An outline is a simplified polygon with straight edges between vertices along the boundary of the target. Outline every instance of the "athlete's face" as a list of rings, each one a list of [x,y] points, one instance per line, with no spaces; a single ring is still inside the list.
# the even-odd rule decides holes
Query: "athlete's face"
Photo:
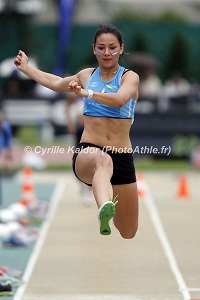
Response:
[[[100,64],[106,66],[111,66],[117,62],[118,62],[119,58],[119,56],[123,53],[124,45],[120,46],[120,44],[117,38],[113,34],[109,33],[105,34],[102,34],[97,38],[96,43],[93,47],[94,54],[95,54],[99,63]]]

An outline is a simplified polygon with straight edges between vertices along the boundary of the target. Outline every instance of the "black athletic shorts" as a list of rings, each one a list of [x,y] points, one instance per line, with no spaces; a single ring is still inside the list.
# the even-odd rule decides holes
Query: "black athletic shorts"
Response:
[[[90,143],[80,143],[74,152],[74,154],[72,160],[72,165],[74,173],[79,180],[80,180],[77,175],[75,171],[75,169],[76,159],[81,150],[82,150],[88,147],[94,147],[100,149],[105,152],[109,155],[111,156],[113,163],[113,174],[111,178],[111,184],[114,185],[127,184],[131,183],[136,182],[136,177],[134,164],[133,157],[133,153],[125,153],[123,152],[121,153],[113,151],[108,151],[104,148],[100,146]],[[90,184],[84,183],[90,186],[92,186],[92,184]]]

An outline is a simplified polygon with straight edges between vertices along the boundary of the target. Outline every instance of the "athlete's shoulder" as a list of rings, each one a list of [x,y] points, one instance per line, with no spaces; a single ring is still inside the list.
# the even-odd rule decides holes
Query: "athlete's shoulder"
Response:
[[[123,73],[122,74],[122,80],[131,79],[135,81],[138,81],[139,83],[139,75],[137,73],[130,69],[124,69]]]
[[[84,69],[83,69],[80,71],[78,73],[79,76],[92,76],[90,75],[94,72],[95,68],[86,68]]]
[[[94,71],[94,68],[86,68],[84,69],[83,69],[77,73],[77,75],[78,79],[82,86],[85,86],[86,82],[88,81],[91,76],[93,71]]]

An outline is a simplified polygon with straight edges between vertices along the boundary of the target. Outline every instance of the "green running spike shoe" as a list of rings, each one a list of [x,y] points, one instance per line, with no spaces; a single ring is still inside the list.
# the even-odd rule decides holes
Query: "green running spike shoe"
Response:
[[[116,205],[118,201],[115,201],[115,200],[117,196],[116,196],[113,201],[111,200],[108,201],[101,206],[99,210],[99,214],[100,228],[100,234],[105,235],[110,235],[111,233],[111,231],[112,219],[115,214],[115,205]]]

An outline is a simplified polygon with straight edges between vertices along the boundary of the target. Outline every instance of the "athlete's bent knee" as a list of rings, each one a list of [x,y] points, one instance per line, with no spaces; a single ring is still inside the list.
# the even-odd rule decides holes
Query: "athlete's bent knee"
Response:
[[[119,231],[121,235],[124,239],[130,239],[134,238],[137,232],[138,227],[134,228],[130,228],[126,230],[119,230]]]
[[[103,154],[99,155],[97,163],[97,167],[113,168],[113,165],[111,157],[107,154]]]

